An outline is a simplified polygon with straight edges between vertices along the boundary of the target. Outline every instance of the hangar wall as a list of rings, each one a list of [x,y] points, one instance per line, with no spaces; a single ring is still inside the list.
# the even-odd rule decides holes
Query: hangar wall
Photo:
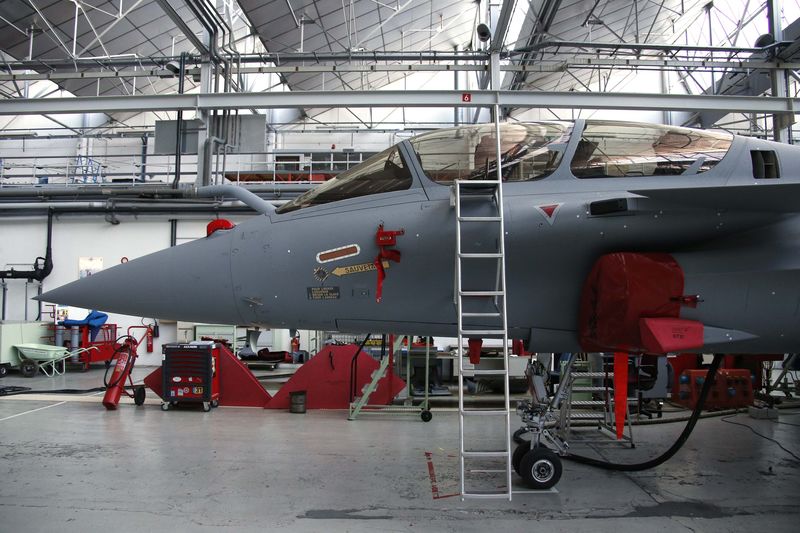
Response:
[[[79,257],[103,257],[103,268],[109,268],[119,263],[122,257],[132,259],[170,247],[170,222],[164,218],[135,219],[119,214],[120,225],[106,223],[103,218],[66,216],[56,217],[53,226],[53,271],[43,283],[43,292],[79,279]],[[5,218],[0,225],[0,256],[3,264],[1,268],[29,269],[36,256],[44,256],[46,244],[46,221],[40,218],[20,219]],[[8,320],[25,320],[25,280],[7,280],[8,291],[6,308]],[[175,342],[177,338],[175,322],[160,322],[160,338],[156,339],[154,351],[151,355],[140,350],[139,365],[161,365],[161,343]],[[181,244],[205,235],[205,225],[209,221],[205,219],[179,220],[177,228],[177,244]],[[109,320],[120,327],[119,334],[123,334],[128,326],[141,324],[139,317],[111,314]],[[34,300],[28,300],[28,319],[35,320],[39,304]],[[76,310],[72,318],[84,318],[84,310]],[[35,284],[29,286],[29,296],[34,296],[36,292]],[[130,287],[133,292],[147,290],[147,287]],[[46,305],[43,309],[43,319],[47,320]]]

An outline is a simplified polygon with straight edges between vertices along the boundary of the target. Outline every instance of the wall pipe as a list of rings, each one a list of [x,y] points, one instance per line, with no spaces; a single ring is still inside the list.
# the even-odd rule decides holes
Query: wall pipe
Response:
[[[18,270],[11,268],[6,270],[0,271],[0,279],[25,279],[29,282],[35,280],[41,283],[44,279],[48,277],[52,271],[53,267],[52,256],[52,236],[53,218],[54,212],[53,208],[49,208],[47,218],[47,234],[46,251],[44,257],[37,257],[34,261],[31,270]]]

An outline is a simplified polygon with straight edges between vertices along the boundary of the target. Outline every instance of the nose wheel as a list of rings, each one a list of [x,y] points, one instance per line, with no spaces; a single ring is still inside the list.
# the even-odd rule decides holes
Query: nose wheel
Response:
[[[562,474],[562,466],[561,459],[552,451],[544,447],[539,446],[531,449],[524,454],[521,459],[519,468],[519,472],[528,487],[537,490],[546,490],[551,488],[559,481]]]

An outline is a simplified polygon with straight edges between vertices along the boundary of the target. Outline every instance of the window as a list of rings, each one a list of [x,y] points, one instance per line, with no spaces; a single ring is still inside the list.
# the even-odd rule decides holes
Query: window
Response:
[[[394,146],[370,158],[362,164],[355,167],[318,186],[279,208],[277,213],[284,213],[310,206],[323,204],[345,199],[374,194],[409,189],[412,183],[411,174],[404,164],[396,146]]]
[[[409,141],[415,150],[425,174],[436,183],[448,184],[456,180],[494,179],[497,166],[497,141],[494,124],[481,124],[435,131],[413,138]],[[503,181],[526,181],[544,178],[553,172],[558,166],[571,131],[571,124],[553,122],[543,123],[506,123],[500,125],[500,146]]]
[[[753,176],[757,179],[779,179],[779,170],[777,158],[775,152],[771,150],[752,150],[751,155],[753,170]]]
[[[696,130],[679,127],[623,122],[588,121],[571,163],[572,174],[580,178],[598,178],[644,176],[693,175],[710,170],[723,158],[729,149],[733,138],[731,134]]]

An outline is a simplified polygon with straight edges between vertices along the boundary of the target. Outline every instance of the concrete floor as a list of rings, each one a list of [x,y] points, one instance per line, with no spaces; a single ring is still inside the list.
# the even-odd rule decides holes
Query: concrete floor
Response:
[[[520,531],[541,528],[545,531],[756,531],[796,531],[800,513],[800,464],[779,447],[746,429],[715,418],[701,420],[687,444],[671,461],[652,471],[628,474],[601,471],[568,462],[555,493],[515,495],[513,501],[460,500],[458,496],[458,420],[454,412],[435,412],[433,421],[424,425],[417,416],[369,416],[349,423],[343,411],[316,411],[301,415],[256,409],[220,408],[209,413],[186,409],[163,412],[152,398],[143,408],[126,403],[112,413],[100,406],[100,397],[0,397],[0,532],[39,531],[262,531],[280,527],[293,531]],[[661,453],[682,429],[681,423],[634,428],[637,447],[632,450],[613,444],[574,444],[573,452],[630,462]],[[779,422],[752,419],[743,413],[729,420],[750,425],[800,456],[800,409],[782,411]],[[0,386],[22,385],[38,389],[97,387],[102,381],[101,370],[51,379],[41,376],[28,380],[12,374],[0,381]],[[503,431],[482,416],[479,441]]]

